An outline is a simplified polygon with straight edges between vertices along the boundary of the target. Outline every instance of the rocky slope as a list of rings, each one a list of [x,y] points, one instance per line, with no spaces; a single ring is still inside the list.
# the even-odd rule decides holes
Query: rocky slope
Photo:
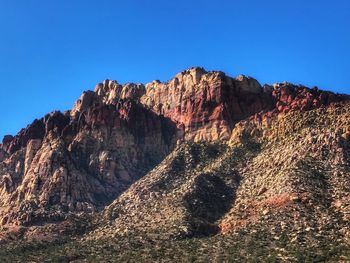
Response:
[[[326,251],[334,251],[327,259],[340,259],[348,256],[350,207],[349,149],[350,145],[350,118],[349,96],[336,94],[286,83],[262,86],[253,78],[242,76],[233,79],[221,72],[207,72],[199,67],[182,71],[165,84],[155,80],[148,84],[121,84],[109,80],[97,85],[94,91],[85,91],[71,110],[63,113],[54,112],[34,122],[15,136],[5,136],[0,147],[0,222],[2,226],[0,237],[3,241],[20,237],[25,240],[49,240],[86,233],[81,239],[63,245],[54,243],[54,251],[38,246],[37,251],[59,257],[70,251],[66,256],[79,260],[82,252],[87,259],[107,261],[116,251],[119,255],[115,260],[135,259],[142,254],[145,261],[159,260],[159,253],[165,253],[163,262],[183,254],[201,261],[216,260],[259,258],[256,254],[248,251],[245,258],[239,250],[245,251],[256,245],[277,260],[297,260],[303,246],[312,247],[313,257],[324,256]],[[32,259],[42,261],[39,253]]]
[[[291,244],[313,245],[316,249],[324,242],[348,244],[350,236],[350,165],[349,161],[350,147],[350,136],[349,129],[350,105],[336,105],[307,112],[292,112],[282,116],[274,116],[269,127],[258,121],[243,121],[237,124],[228,143],[185,143],[175,149],[159,166],[133,185],[115,201],[104,210],[102,217],[105,221],[94,231],[87,236],[86,240],[94,240],[132,236],[149,236],[167,239],[181,239],[210,236],[216,234],[231,235],[243,229],[253,233],[265,225],[277,241],[283,232]]]

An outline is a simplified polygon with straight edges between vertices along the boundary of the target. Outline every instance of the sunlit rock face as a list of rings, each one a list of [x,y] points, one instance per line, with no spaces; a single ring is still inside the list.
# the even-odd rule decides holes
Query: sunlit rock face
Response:
[[[146,93],[141,97],[140,102],[158,115],[163,115],[176,123],[179,128],[184,130],[184,139],[196,141],[207,141],[224,140],[229,138],[232,129],[237,122],[247,118],[256,114],[272,111],[277,113],[298,110],[309,110],[347,99],[345,95],[338,95],[328,92],[319,91],[317,88],[309,89],[303,86],[298,86],[288,83],[274,84],[273,86],[265,85],[262,87],[257,80],[243,75],[233,78],[227,76],[222,72],[215,71],[211,72],[207,72],[202,68],[191,68],[178,74],[171,80],[165,83],[156,81],[146,84],[146,90],[141,88],[139,94]]]
[[[207,72],[201,68],[192,68],[176,75],[173,79],[166,83],[162,83],[155,81],[146,85],[146,93],[141,98],[141,103],[153,110],[156,114],[161,114],[175,122],[180,127],[184,129],[185,140],[191,140],[198,141],[205,140],[210,141],[222,139],[227,139],[233,126],[237,121],[245,118],[250,115],[272,107],[273,103],[270,95],[265,93],[258,82],[251,78],[240,76],[234,79],[227,76],[222,72]]]

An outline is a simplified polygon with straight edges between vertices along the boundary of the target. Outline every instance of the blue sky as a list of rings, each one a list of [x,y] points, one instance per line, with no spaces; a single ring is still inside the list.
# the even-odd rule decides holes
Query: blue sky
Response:
[[[146,1],[142,0],[113,1],[99,0],[61,0],[57,1],[37,0],[0,0],[0,138],[5,134],[15,134],[21,128],[50,111],[70,109],[83,90],[91,89],[99,82],[106,78],[115,79],[121,82],[148,82],[154,79],[168,80],[178,72],[191,66],[202,66],[208,70],[221,70],[233,76],[243,73],[254,77],[262,84],[288,81],[350,94],[350,0],[295,0],[291,1],[273,0],[211,0]]]

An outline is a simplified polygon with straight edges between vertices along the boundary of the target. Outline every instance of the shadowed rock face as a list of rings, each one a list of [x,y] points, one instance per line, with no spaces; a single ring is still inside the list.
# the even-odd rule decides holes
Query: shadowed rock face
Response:
[[[166,157],[172,150],[178,141],[209,141],[228,140],[236,123],[252,118],[256,121],[262,121],[274,115],[285,114],[290,111],[305,111],[348,99],[347,96],[334,94],[287,83],[261,86],[255,79],[241,75],[233,79],[220,72],[208,72],[200,68],[193,68],[179,73],[171,80],[165,83],[154,81],[145,85],[132,83],[121,85],[115,81],[107,80],[97,85],[94,91],[85,91],[70,111],[50,113],[41,119],[35,121],[15,136],[5,136],[0,147],[0,224],[35,224],[41,222],[63,220],[71,213],[90,212],[103,207],[122,193],[134,182],[146,174]]]
[[[77,113],[76,117],[71,117],[69,113],[63,114],[56,112],[34,122],[16,136],[3,144],[4,160],[0,164],[1,210],[2,224],[12,223],[31,224],[43,221],[54,221],[63,219],[68,212],[91,212],[111,201],[129,186],[133,182],[145,174],[162,160],[172,148],[175,142],[176,128],[172,122],[145,109],[134,101],[127,100],[117,104],[104,104],[92,105]],[[54,208],[54,212],[47,210]]]

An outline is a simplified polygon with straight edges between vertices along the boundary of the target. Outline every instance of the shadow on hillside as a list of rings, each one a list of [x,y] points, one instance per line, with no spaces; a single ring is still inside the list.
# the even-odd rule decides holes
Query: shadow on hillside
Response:
[[[219,231],[218,226],[214,223],[229,211],[235,199],[235,191],[224,182],[219,176],[211,174],[204,174],[199,176],[195,179],[194,186],[195,186],[193,190],[184,196],[185,206],[189,214],[187,219],[190,223],[191,231],[191,236],[203,237],[215,234]],[[237,175],[238,180],[239,176]]]

